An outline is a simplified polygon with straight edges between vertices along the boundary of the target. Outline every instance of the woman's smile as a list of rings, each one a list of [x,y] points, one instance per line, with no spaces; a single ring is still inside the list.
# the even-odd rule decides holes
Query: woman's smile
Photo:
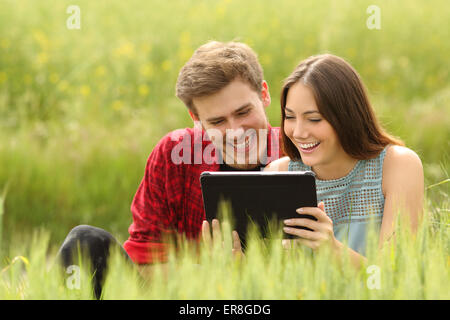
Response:
[[[303,153],[311,153],[315,151],[319,147],[320,143],[321,142],[315,142],[313,143],[306,143],[308,144],[298,143],[297,146],[299,147],[299,151]]]

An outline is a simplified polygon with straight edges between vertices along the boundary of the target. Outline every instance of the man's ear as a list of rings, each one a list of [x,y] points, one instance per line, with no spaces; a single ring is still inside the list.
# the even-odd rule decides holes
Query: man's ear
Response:
[[[188,110],[189,114],[191,118],[194,122],[199,121],[198,117],[196,116],[194,112],[191,111],[193,110]]]
[[[264,80],[263,79],[262,85],[261,96],[264,108],[268,107],[270,105],[271,101],[271,99],[267,82]]]

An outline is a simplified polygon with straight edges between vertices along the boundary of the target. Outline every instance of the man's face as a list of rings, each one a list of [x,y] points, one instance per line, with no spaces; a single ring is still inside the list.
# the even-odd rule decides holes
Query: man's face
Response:
[[[198,114],[192,117],[194,121],[200,121],[203,128],[205,130],[218,151],[222,153],[225,163],[235,168],[244,170],[254,168],[260,163],[262,156],[266,154],[267,142],[267,120],[265,112],[265,108],[270,104],[270,97],[266,81],[264,82],[262,92],[257,92],[246,82],[239,79],[235,79],[225,87],[219,91],[211,95],[193,99],[193,104]]]

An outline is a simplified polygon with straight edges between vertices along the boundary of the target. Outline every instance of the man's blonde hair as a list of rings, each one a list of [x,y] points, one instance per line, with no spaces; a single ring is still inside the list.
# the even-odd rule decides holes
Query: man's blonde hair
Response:
[[[219,91],[237,78],[239,78],[248,83],[256,92],[260,93],[262,89],[263,71],[256,54],[248,45],[238,42],[224,42],[211,41],[199,47],[180,71],[176,86],[176,94],[193,113],[197,114],[192,99],[213,94]]]

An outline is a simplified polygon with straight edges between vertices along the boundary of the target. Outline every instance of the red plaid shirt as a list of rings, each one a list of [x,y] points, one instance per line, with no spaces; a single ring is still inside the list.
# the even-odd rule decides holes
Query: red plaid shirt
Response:
[[[144,264],[167,260],[167,246],[162,239],[165,234],[183,234],[189,239],[197,239],[200,234],[202,222],[205,218],[201,188],[199,178],[201,173],[205,171],[219,171],[220,165],[215,154],[215,150],[211,142],[201,138],[204,133],[201,129],[186,128],[174,131],[162,138],[151,153],[146,164],[145,173],[131,205],[133,221],[129,228],[130,237],[124,244],[124,248],[135,263]],[[268,163],[282,155],[280,148],[279,128],[273,128],[269,127],[267,157]],[[183,158],[184,162],[177,164],[173,160],[173,153]],[[183,149],[183,145],[189,147]],[[183,151],[188,151],[187,155]]]

